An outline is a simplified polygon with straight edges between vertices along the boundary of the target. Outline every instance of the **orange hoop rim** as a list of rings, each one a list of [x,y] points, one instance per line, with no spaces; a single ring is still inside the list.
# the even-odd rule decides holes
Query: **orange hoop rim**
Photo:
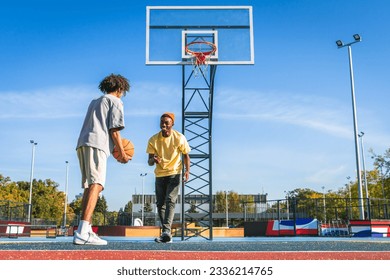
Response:
[[[186,45],[185,49],[186,53],[188,53],[194,56],[205,55],[203,56],[208,56],[216,52],[217,48],[216,45],[210,42],[204,41],[194,41]],[[190,46],[195,44],[203,44],[208,45],[212,47],[212,50],[204,52],[202,51],[193,51],[189,49]]]

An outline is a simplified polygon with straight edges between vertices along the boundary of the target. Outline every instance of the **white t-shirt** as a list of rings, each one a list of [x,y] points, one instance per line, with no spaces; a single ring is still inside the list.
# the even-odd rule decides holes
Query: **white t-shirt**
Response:
[[[124,114],[123,103],[121,99],[111,94],[106,94],[92,101],[89,106],[84,122],[79,136],[76,149],[82,146],[90,146],[101,150],[105,152],[108,157],[115,146],[110,133],[110,129],[117,128],[122,129],[125,127],[124,120]]]

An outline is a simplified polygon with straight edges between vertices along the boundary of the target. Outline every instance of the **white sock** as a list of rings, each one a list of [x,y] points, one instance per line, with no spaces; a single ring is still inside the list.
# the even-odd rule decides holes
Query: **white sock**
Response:
[[[93,224],[89,224],[89,232],[93,233],[91,232],[93,232],[92,225]]]
[[[84,220],[80,220],[79,224],[78,231],[80,234],[85,234],[89,232],[91,227],[88,221]]]

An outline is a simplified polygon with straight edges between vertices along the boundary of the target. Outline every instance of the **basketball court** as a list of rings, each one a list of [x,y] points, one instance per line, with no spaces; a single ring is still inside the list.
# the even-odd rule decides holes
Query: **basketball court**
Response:
[[[129,260],[133,259],[140,260],[390,260],[390,240],[386,238],[312,237],[256,237],[234,238],[217,238],[212,241],[208,241],[203,238],[193,238],[188,241],[183,241],[175,237],[172,243],[163,244],[154,242],[152,238],[102,237],[108,241],[108,246],[81,246],[72,244],[72,237],[40,238],[19,237],[14,239],[6,238],[0,239],[0,260]]]
[[[155,243],[153,238],[107,237],[101,236],[108,241],[108,246],[81,246],[72,244],[73,237],[39,238],[34,237],[0,238],[0,266],[2,273],[11,279],[24,279],[31,276],[48,275],[54,279],[64,279],[86,277],[100,279],[113,279],[119,276],[132,276],[136,265],[150,273],[157,267],[168,266],[176,266],[184,269],[198,268],[200,274],[183,274],[179,277],[169,277],[169,279],[199,279],[201,274],[203,279],[230,277],[234,279],[257,279],[268,276],[273,279],[311,279],[340,278],[340,272],[347,270],[348,276],[358,279],[366,279],[374,273],[369,269],[361,270],[361,262],[348,262],[357,260],[364,261],[374,261],[375,272],[385,271],[390,262],[390,238],[310,237],[268,237],[214,238],[212,231],[213,196],[212,179],[212,126],[213,104],[213,94],[217,87],[214,81],[217,67],[233,66],[242,72],[244,67],[255,64],[252,10],[252,6],[147,6],[146,11],[146,57],[145,64],[149,66],[176,66],[182,68],[182,131],[188,140],[191,147],[191,179],[182,186],[182,234],[189,233],[186,240],[182,237],[175,237],[172,243]],[[195,234],[185,225],[188,220],[195,222],[203,229]],[[325,262],[310,263],[309,271],[315,271],[308,274],[308,260]],[[190,211],[190,206],[195,209],[197,215]],[[19,259],[33,261],[20,263]],[[279,261],[288,261],[286,266]],[[147,276],[141,279],[156,279]],[[53,260],[66,262],[49,262]],[[73,262],[81,260],[90,262]],[[343,260],[342,262],[329,262]]]
[[[390,240],[386,238],[282,237],[274,237],[216,238],[212,241],[201,238],[191,238],[188,242],[175,237],[172,243],[156,243],[151,238],[105,237],[108,242],[108,246],[81,246],[72,244],[72,237],[58,237],[56,238],[36,238],[0,239],[0,272],[14,279],[24,279],[49,274],[57,280],[68,279],[73,275],[98,279],[123,279],[123,276],[135,279],[155,279],[159,275],[167,277],[161,279],[219,279],[227,277],[234,279],[257,279],[265,277],[269,279],[313,279],[313,274],[319,279],[340,279],[341,276],[356,279],[368,279],[374,275],[385,275],[390,262]]]

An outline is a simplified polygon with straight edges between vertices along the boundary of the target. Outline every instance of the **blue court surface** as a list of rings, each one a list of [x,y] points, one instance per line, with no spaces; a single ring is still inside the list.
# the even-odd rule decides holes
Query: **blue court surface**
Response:
[[[72,237],[68,237],[46,238],[25,237],[13,238],[0,238],[0,250],[97,250],[114,250],[119,251],[134,250],[157,251],[161,250],[178,251],[220,251],[229,252],[233,251],[244,252],[261,252],[276,251],[291,252],[314,251],[332,252],[339,251],[377,251],[390,252],[390,238],[355,238],[344,237],[340,238],[334,237],[256,237],[234,238],[215,238],[211,241],[198,237],[183,241],[179,238],[174,238],[172,243],[165,244],[161,243],[155,243],[152,238],[116,237],[101,237],[109,242],[107,246],[81,246],[72,244]]]

